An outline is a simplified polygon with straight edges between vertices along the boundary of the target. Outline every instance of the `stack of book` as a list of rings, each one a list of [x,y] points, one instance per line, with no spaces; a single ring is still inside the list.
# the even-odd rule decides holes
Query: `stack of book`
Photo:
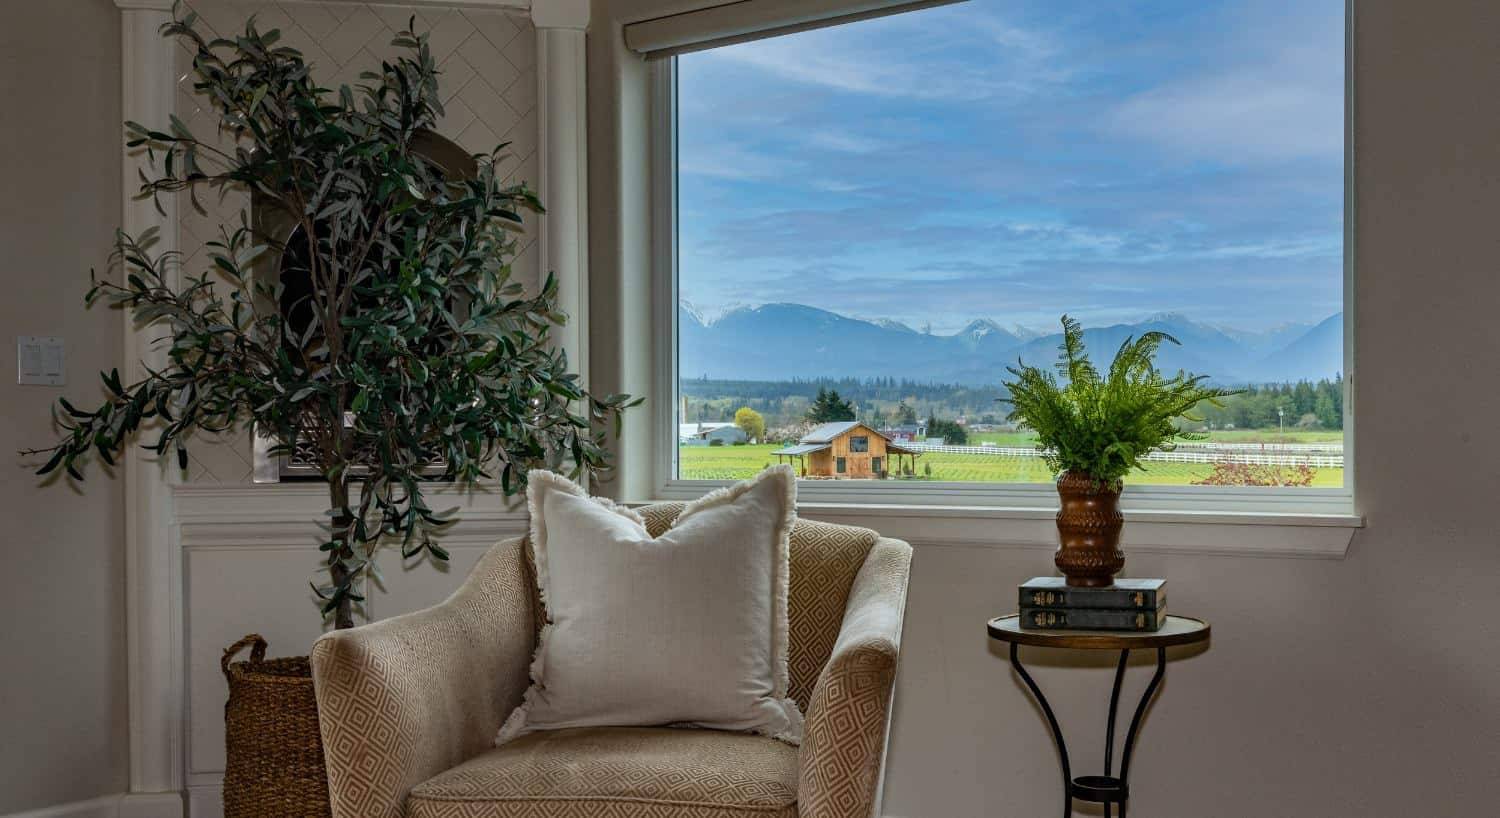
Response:
[[[1107,630],[1153,632],[1160,629],[1166,618],[1165,579],[1116,579],[1112,585],[1105,587],[1068,587],[1064,577],[1036,577],[1019,586],[1020,624],[1023,629]]]

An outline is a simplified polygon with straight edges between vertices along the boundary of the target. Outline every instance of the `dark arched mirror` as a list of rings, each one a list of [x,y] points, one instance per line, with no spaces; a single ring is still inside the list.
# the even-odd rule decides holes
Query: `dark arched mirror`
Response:
[[[285,248],[281,254],[269,254],[253,268],[253,274],[262,280],[274,277],[280,285],[276,308],[281,312],[289,337],[300,338],[311,324],[313,314],[310,299],[313,289],[308,273],[309,247],[305,231],[284,213],[259,196],[251,195],[251,218],[257,232]],[[452,181],[475,178],[479,169],[475,159],[454,142],[425,128],[416,132],[411,141],[412,152],[427,159]],[[322,477],[307,459],[295,454],[278,458],[270,454],[273,441],[256,434],[254,438],[254,481],[259,482],[278,482],[284,480]]]

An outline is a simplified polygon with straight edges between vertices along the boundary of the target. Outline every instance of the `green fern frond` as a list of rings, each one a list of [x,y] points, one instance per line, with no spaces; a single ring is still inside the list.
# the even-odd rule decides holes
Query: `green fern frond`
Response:
[[[1024,423],[1038,434],[1038,447],[1047,465],[1056,473],[1079,471],[1109,485],[1116,485],[1130,472],[1141,467],[1142,458],[1156,450],[1170,451],[1177,440],[1201,437],[1179,431],[1179,420],[1196,421],[1194,409],[1204,401],[1217,406],[1220,399],[1238,392],[1206,385],[1208,377],[1181,372],[1165,378],[1156,367],[1155,358],[1163,342],[1181,344],[1175,337],[1157,330],[1124,339],[1104,377],[1089,359],[1080,322],[1064,314],[1061,320],[1064,333],[1055,370],[1068,381],[1062,386],[1051,372],[1020,362],[1006,369],[1015,379],[1005,382],[1013,409],[1007,419]]]

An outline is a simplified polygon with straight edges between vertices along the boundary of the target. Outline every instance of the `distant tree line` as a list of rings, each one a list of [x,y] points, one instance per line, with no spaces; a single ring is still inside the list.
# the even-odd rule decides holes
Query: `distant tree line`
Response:
[[[761,416],[767,429],[841,420],[859,420],[879,429],[918,422],[918,418],[951,422],[963,417],[967,424],[1001,424],[1009,410],[1004,387],[943,384],[888,377],[769,381],[683,379],[679,385],[686,402],[686,422],[735,422],[738,409],[748,407]],[[1249,386],[1240,394],[1224,399],[1222,408],[1204,404],[1197,409],[1205,421],[1192,428],[1285,429],[1343,430],[1344,382],[1341,376],[1325,380]],[[953,442],[958,435],[929,432]]]
[[[680,390],[687,403],[686,422],[732,422],[739,407],[749,407],[762,415],[768,427],[784,427],[806,422],[811,418],[827,418],[816,422],[835,420],[859,420],[877,428],[914,423],[930,414],[940,418],[999,423],[1007,410],[998,400],[1006,394],[1004,388],[932,383],[887,377],[866,379],[857,378],[774,381],[715,380],[698,378],[681,380]],[[839,406],[830,406],[829,393],[836,393]],[[823,403],[819,404],[819,392],[823,392]]]
[[[1341,375],[1331,379],[1290,383],[1247,386],[1242,393],[1223,400],[1223,408],[1200,404],[1198,411],[1209,428],[1269,429],[1273,428],[1342,430],[1344,423],[1344,381]]]

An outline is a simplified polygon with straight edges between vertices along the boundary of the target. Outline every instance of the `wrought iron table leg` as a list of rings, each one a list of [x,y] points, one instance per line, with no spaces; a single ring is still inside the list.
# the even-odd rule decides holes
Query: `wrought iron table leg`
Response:
[[[1063,818],[1070,818],[1072,811],[1072,778],[1068,753],[1064,737],[1050,705],[1038,686],[1020,662],[1018,652],[1019,644],[1012,642],[1010,646],[1010,663],[1027,686],[1043,711],[1054,738],[1060,756],[1063,780]]]
[[[1133,750],[1144,713],[1158,690],[1166,669],[1166,647],[1159,647],[1157,651],[1157,666],[1152,678],[1142,696],[1134,714],[1126,736],[1122,759],[1120,781],[1128,785],[1128,777]],[[1126,818],[1126,804],[1121,802],[1120,818]]]
[[[1145,712],[1158,691],[1166,670],[1166,648],[1157,648],[1157,667],[1135,710],[1123,744],[1120,776],[1116,779],[1112,777],[1114,740],[1119,698],[1130,651],[1121,650],[1111,693],[1106,734],[1104,776],[1084,776],[1076,782],[1072,779],[1070,761],[1064,737],[1052,708],[1038,686],[1019,660],[1019,643],[1010,644],[1010,663],[1022,679],[1043,711],[1059,752],[1064,783],[1063,817],[1068,818],[1072,815],[1072,801],[1075,796],[1094,801],[1103,801],[1105,818],[1112,818],[1112,801],[1119,804],[1119,818],[1127,818],[1128,790],[1128,776],[1134,748]]]
[[[1130,652],[1129,648],[1121,651],[1113,683],[1109,707],[1104,755],[1105,776],[1111,776],[1113,771],[1113,749],[1115,741],[1115,729],[1117,718],[1118,702]],[[1104,818],[1112,818],[1112,804],[1105,802],[1104,807]],[[1121,803],[1121,817],[1124,818],[1125,806]]]

